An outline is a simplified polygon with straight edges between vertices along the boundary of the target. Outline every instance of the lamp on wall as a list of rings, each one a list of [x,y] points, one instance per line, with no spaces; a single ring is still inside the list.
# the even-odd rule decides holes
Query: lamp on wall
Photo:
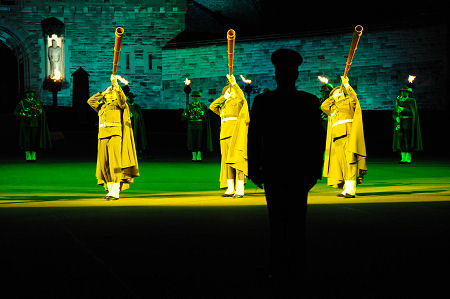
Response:
[[[57,107],[57,94],[61,89],[65,82],[65,68],[64,37],[65,27],[64,23],[53,17],[45,19],[41,22],[44,41],[44,49],[45,73],[43,84],[43,88],[52,92],[53,98],[53,106]]]

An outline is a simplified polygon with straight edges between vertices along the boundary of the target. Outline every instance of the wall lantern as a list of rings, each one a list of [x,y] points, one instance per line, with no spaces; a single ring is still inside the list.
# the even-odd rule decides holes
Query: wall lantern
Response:
[[[64,23],[53,17],[51,17],[41,21],[44,43],[44,47],[45,75],[43,84],[43,88],[52,92],[53,96],[53,106],[57,107],[57,94],[61,89],[65,82],[65,68],[64,37],[65,27]]]

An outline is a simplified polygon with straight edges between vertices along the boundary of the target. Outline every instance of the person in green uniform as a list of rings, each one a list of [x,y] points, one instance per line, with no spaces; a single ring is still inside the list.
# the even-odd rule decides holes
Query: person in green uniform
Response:
[[[192,154],[192,162],[200,162],[202,159],[202,151],[212,152],[212,147],[210,121],[208,111],[208,107],[203,103],[200,100],[202,93],[198,91],[194,91],[192,94],[192,102],[188,104],[182,115],[182,119],[187,121],[187,148]]]
[[[98,113],[99,119],[98,142],[98,150],[96,174],[98,184],[103,186],[108,192],[105,198],[108,200],[118,200],[120,191],[129,188],[129,184],[134,181],[134,177],[139,176],[139,172],[133,132],[130,117],[130,110],[126,101],[126,97],[121,88],[118,84],[116,75],[111,75],[111,86],[107,87],[103,92],[99,92],[88,99],[88,104]]]
[[[412,93],[412,88],[406,85],[400,90],[401,94],[395,98],[395,104],[393,112],[394,127],[393,136],[393,152],[401,152],[401,160],[398,162],[402,164],[411,163],[411,155],[412,151],[420,151],[423,149],[420,125],[418,111],[416,101],[411,95]]]
[[[136,94],[129,92],[124,92],[127,98],[127,102],[130,110],[130,115],[135,142],[136,150],[138,154],[138,157],[142,157],[148,145],[147,134],[144,117],[142,111],[141,107],[135,101]]]
[[[14,115],[19,118],[19,145],[21,149],[25,151],[25,155],[26,161],[36,161],[36,151],[39,149],[51,148],[51,141],[46,116],[43,104],[36,98],[34,89],[28,88],[25,92],[25,97],[21,100],[19,102],[14,111]]]
[[[327,83],[327,84],[322,85],[320,92],[321,92],[321,96],[319,100],[319,109],[324,101],[328,98],[330,93],[334,88],[334,87],[331,83]],[[325,130],[327,129],[328,121],[328,116],[325,112],[321,111],[322,125]]]
[[[332,90],[329,97],[322,103],[321,108],[328,116],[328,123],[323,174],[323,176],[328,178],[328,185],[337,188],[341,188],[345,190],[337,196],[348,198],[354,198],[356,193],[356,184],[362,183],[363,175],[367,172],[366,159],[366,150],[364,136],[361,108],[356,93],[350,85],[347,77],[341,77],[343,85],[343,90],[341,91],[339,86]]]

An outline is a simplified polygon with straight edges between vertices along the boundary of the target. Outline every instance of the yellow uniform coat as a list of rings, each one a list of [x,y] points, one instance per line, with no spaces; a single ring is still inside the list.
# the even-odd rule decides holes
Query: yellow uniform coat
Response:
[[[248,175],[248,158],[247,153],[248,127],[250,119],[248,105],[244,95],[238,84],[232,85],[233,94],[227,101],[223,96],[228,86],[223,89],[222,96],[211,103],[210,108],[212,111],[220,116],[222,121],[220,135],[220,140],[229,139],[229,146],[226,157],[222,156],[221,163],[220,184],[220,188],[227,188],[227,180],[226,165],[230,166],[238,171],[240,171],[245,175],[245,179]],[[226,120],[230,118],[237,118],[234,120]]]
[[[336,138],[348,138],[347,146],[345,150],[349,159],[346,161],[351,164],[357,163],[357,182],[362,183],[362,175],[367,171],[366,160],[366,150],[364,136],[362,117],[362,113],[359,101],[356,94],[351,86],[345,89],[347,95],[345,99],[338,102],[331,96],[323,102],[321,106],[322,111],[328,115],[328,122],[323,173],[323,176],[328,178],[328,185],[336,187],[343,185],[344,181],[341,173],[335,173],[330,167],[330,161],[334,158],[333,149],[333,140]],[[345,122],[350,119],[352,121]]]
[[[131,123],[129,107],[126,102],[126,98],[120,87],[117,92],[118,100],[108,103],[98,101],[103,97],[101,93],[94,94],[88,101],[88,104],[99,114],[99,128],[98,139],[108,138],[112,136],[121,136],[121,146],[120,150],[121,164],[114,167],[121,170],[121,190],[129,189],[129,183],[133,182],[135,177],[139,176],[139,172],[133,132]],[[101,155],[97,156],[97,164],[96,175],[99,185],[103,185],[107,189],[106,182],[104,177],[100,168],[103,164],[100,160],[107,159]]]

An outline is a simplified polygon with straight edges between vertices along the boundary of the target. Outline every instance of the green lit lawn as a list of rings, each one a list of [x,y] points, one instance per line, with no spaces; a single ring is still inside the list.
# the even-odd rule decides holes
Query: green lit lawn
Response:
[[[3,161],[0,166],[3,179],[0,184],[0,258],[2,293],[13,292],[10,298],[279,298],[269,296],[271,290],[267,275],[268,230],[267,213],[263,194],[249,182],[244,199],[223,199],[218,188],[219,161],[196,164],[179,161],[145,161],[140,163],[141,175],[129,190],[124,191],[118,202],[107,202],[102,198],[105,193],[95,180],[95,162],[41,161],[31,165],[21,161]],[[395,161],[371,160],[365,183],[359,187],[357,199],[344,201],[336,197],[337,191],[320,182],[310,193],[307,221],[308,256],[307,285],[304,289],[309,298],[447,298],[450,243],[450,166],[447,162],[420,161],[412,165],[398,165]]]

